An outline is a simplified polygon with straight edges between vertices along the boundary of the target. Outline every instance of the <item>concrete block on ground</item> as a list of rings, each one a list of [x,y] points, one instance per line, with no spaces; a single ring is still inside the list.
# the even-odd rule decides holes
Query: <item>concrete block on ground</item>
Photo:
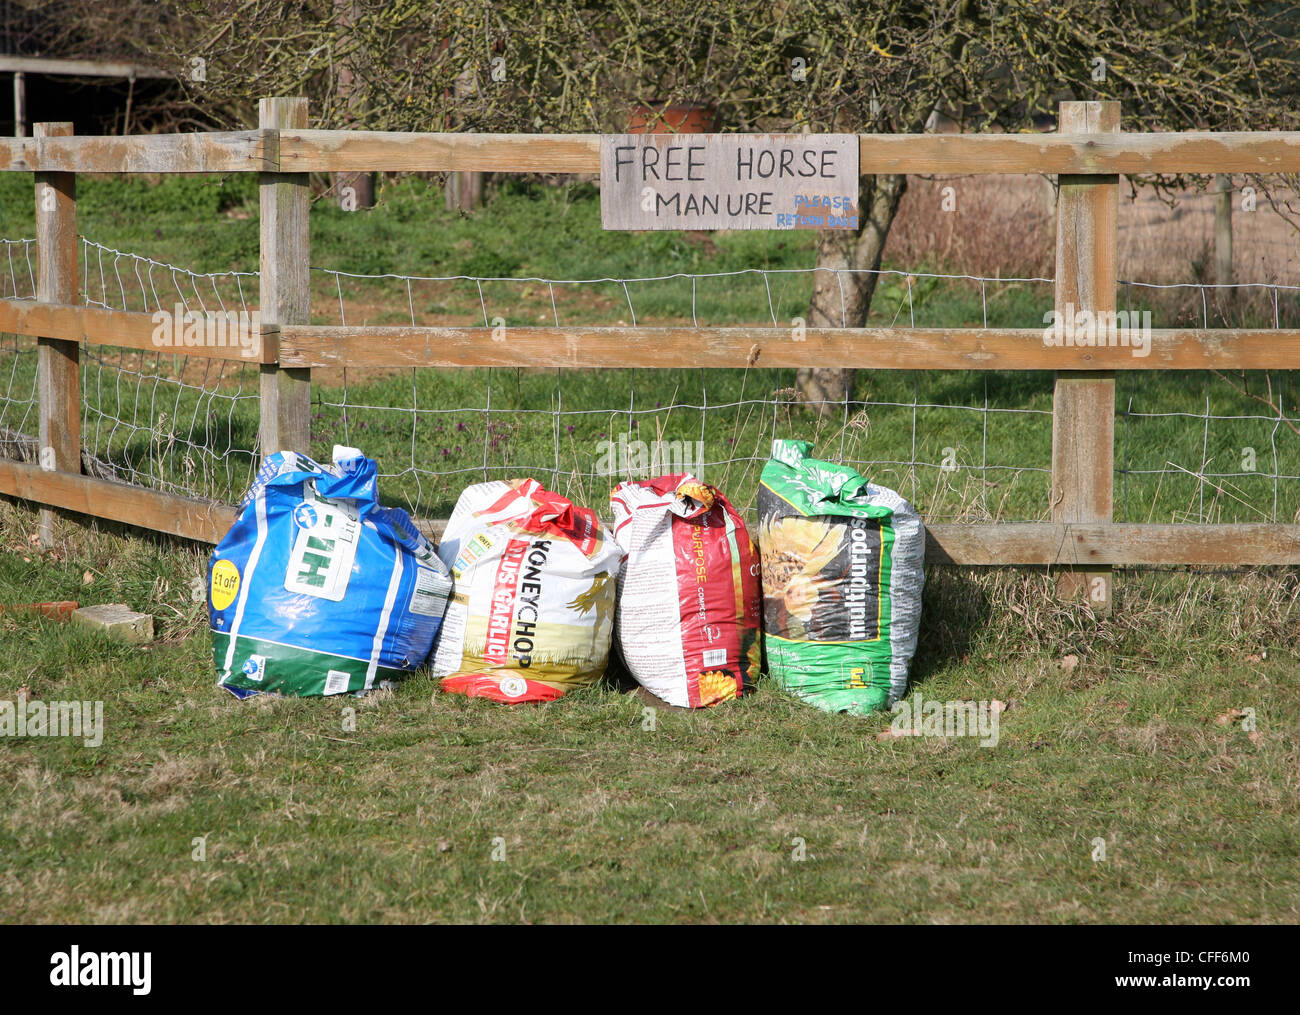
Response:
[[[146,643],[152,640],[154,635],[154,618],[150,615],[133,611],[125,604],[105,604],[83,607],[74,611],[71,618],[74,622],[135,643]]]

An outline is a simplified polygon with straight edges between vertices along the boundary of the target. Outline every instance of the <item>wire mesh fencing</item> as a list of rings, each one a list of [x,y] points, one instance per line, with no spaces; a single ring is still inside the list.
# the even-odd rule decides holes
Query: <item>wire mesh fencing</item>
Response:
[[[37,343],[35,339],[14,335],[0,335],[0,457],[26,461],[35,459],[35,434],[38,428],[38,398],[36,382]],[[34,299],[36,291],[36,239],[0,239],[4,256],[0,263],[0,298],[19,299]]]
[[[315,436],[394,448],[385,465],[388,477],[417,511],[444,512],[466,482],[530,473],[573,496],[598,505],[618,479],[688,466],[726,489],[741,508],[752,509],[758,476],[772,437],[799,437],[913,499],[932,521],[1041,520],[1049,516],[1053,376],[1048,372],[898,371],[858,372],[854,401],[833,403],[831,416],[810,414],[789,370],[703,370],[684,365],[676,370],[339,370],[321,390],[312,425]],[[1289,408],[1286,371],[1229,376],[1207,372],[1130,371],[1119,379],[1117,393],[1116,518],[1127,521],[1291,521],[1300,505],[1295,411]],[[513,326],[588,324],[791,327],[807,309],[815,269],[760,269],[633,278],[575,279],[376,275],[317,269],[313,290],[319,323]],[[881,270],[868,326],[1043,328],[1053,304],[1053,280]],[[1129,312],[1151,312],[1151,327],[1286,326],[1300,319],[1300,287],[1277,284],[1161,285],[1125,281],[1121,295]]]
[[[618,480],[664,472],[689,470],[722,487],[742,510],[752,511],[759,473],[773,437],[798,437],[910,498],[932,522],[1048,519],[1052,436],[1051,372],[858,371],[852,400],[827,403],[824,415],[802,400],[793,369],[703,369],[686,362],[668,370],[497,368],[339,368],[314,370],[310,454],[327,458],[333,443],[355,445],[380,462],[383,495],[419,517],[445,517],[467,483],[526,475],[600,510]],[[1118,521],[1295,521],[1300,515],[1300,418],[1291,403],[1292,376],[1286,371],[1240,373],[1133,370],[1116,380],[1115,516]],[[499,328],[620,324],[636,329],[662,325],[798,327],[819,269],[758,269],[618,278],[365,275],[320,267],[312,269],[312,323],[352,325],[454,325]],[[250,481],[259,458],[257,364],[87,345],[82,350],[83,446],[110,476],[158,490],[236,500]],[[1053,304],[1053,279],[880,270],[867,326],[1043,328]],[[86,305],[139,312],[256,310],[258,278],[254,272],[199,273],[83,239],[81,277]],[[1151,313],[1151,327],[1296,327],[1300,322],[1300,287],[1271,283],[1224,285],[1123,282],[1120,309]],[[31,439],[35,421],[35,343],[8,337],[0,347],[0,451]],[[32,241],[7,241],[3,291],[29,299],[35,290]]]
[[[84,344],[81,349],[82,443],[87,454],[103,464],[113,477],[162,491],[236,500],[251,481],[258,462],[259,372],[255,363]],[[197,273],[135,254],[119,251],[83,238],[81,278],[85,305],[106,309],[171,315],[173,321],[192,311],[250,311],[257,308],[258,273],[239,272]]]
[[[1290,400],[1295,380],[1293,371],[1204,371],[1164,373],[1148,378],[1134,370],[1117,380],[1115,518],[1122,521],[1213,522],[1293,522],[1300,519],[1300,414]],[[1151,303],[1165,310],[1158,327],[1296,327],[1300,322],[1300,287],[1275,283],[1202,284],[1192,283],[1157,284],[1132,281],[1121,283],[1121,297],[1130,309]]]
[[[465,482],[529,473],[575,498],[601,504],[619,479],[666,471],[693,471],[726,489],[740,508],[751,508],[762,464],[773,436],[798,436],[812,441],[821,452],[870,470],[876,481],[897,487],[919,501],[941,504],[954,517],[990,518],[1016,498],[1031,502],[1035,485],[1044,497],[1050,465],[1050,384],[1034,405],[1023,405],[1014,374],[985,377],[958,402],[955,385],[937,389],[921,371],[860,374],[855,401],[826,403],[827,415],[814,414],[794,386],[794,371],[766,369],[706,370],[685,364],[673,370],[540,370],[526,367],[471,370],[340,370],[321,394],[312,424],[315,434],[383,446],[401,442],[401,467],[391,457],[385,468],[418,513],[446,511]],[[667,325],[796,327],[807,308],[815,269],[755,269],[628,278],[580,278],[371,275],[318,268],[313,293],[320,324],[460,324],[493,328],[617,324],[635,328]],[[1025,302],[1050,310],[1051,280],[1039,278],[995,278],[880,270],[869,325],[937,326],[949,323],[935,308],[944,287],[974,324],[1000,324]],[[989,440],[1010,425],[1031,434],[1022,446]]]

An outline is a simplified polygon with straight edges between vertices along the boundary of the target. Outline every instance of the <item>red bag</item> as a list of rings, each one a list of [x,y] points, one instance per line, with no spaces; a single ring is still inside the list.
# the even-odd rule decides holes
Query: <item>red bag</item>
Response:
[[[758,554],[740,515],[717,489],[686,473],[620,484],[611,495],[615,536],[626,555],[619,577],[615,641],[630,672],[640,684],[672,706],[703,707],[738,697],[756,681],[760,667],[761,586]]]

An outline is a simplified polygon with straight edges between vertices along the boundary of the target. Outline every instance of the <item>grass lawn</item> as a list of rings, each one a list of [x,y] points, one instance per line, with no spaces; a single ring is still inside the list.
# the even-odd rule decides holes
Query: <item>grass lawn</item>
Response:
[[[53,550],[36,548],[34,512],[0,502],[0,605],[42,600],[123,601],[158,618],[157,642],[131,648],[49,620],[0,611],[0,699],[103,700],[107,727],[101,747],[54,739],[6,739],[0,749],[0,920],[19,921],[1245,921],[1300,920],[1300,681],[1300,570],[1240,574],[1120,573],[1113,617],[1097,620],[1055,604],[1050,578],[1038,572],[931,570],[914,678],[927,699],[1007,702],[995,748],[971,738],[881,738],[891,721],[822,714],[762,684],[753,697],[699,714],[658,708],[617,678],[548,706],[508,708],[440,693],[425,672],[364,700],[235,700],[215,688],[204,606],[190,599],[206,553],[148,537],[64,528]],[[595,469],[606,439],[704,440],[704,475],[751,515],[756,478],[772,436],[803,436],[913,499],[931,521],[1046,518],[1051,375],[900,372],[863,375],[845,418],[820,422],[787,403],[794,371],[669,372],[404,371],[315,378],[312,453],[326,458],[334,441],[359,445],[382,465],[381,495],[426,517],[446,516],[464,484],[526,473],[604,513],[610,478]],[[323,201],[312,211],[313,264],[345,272],[600,279],[812,266],[811,236],[768,234],[603,234],[592,188],[509,185],[476,216],[446,213],[437,190],[411,178],[386,189],[379,209],[347,215]],[[1291,401],[1292,375],[1223,378],[1155,372],[1121,376],[1116,401],[1116,519],[1130,521],[1295,521],[1299,506],[1300,436],[1255,396]],[[84,357],[85,443],[126,479],[234,500],[251,475],[257,419],[256,374],[103,349]],[[79,181],[81,231],[93,241],[199,271],[254,270],[257,256],[253,180]],[[597,282],[552,294],[542,282],[475,282],[360,279],[313,273],[313,314],[319,322],[481,322],[484,310],[511,323],[611,323],[631,317],[623,287]],[[871,324],[979,325],[1040,327],[1050,286],[912,280],[884,279]],[[695,309],[704,324],[784,322],[807,307],[807,274],[746,274],[698,282]],[[0,339],[0,429],[33,433],[34,353],[19,341]],[[630,286],[638,322],[690,321],[689,279]],[[33,236],[30,177],[0,175],[0,236]],[[88,261],[87,295],[107,302],[139,298],[139,261],[108,259],[104,286]],[[1172,298],[1152,305],[1156,326],[1199,320],[1199,309]],[[1237,323],[1263,323],[1261,307],[1242,305]],[[1281,324],[1300,321],[1300,308],[1283,301]]]
[[[972,739],[879,739],[890,721],[823,714],[762,683],[754,696],[702,713],[659,708],[648,730],[646,699],[615,682],[547,705],[511,708],[440,693],[424,672],[367,699],[235,700],[215,687],[203,605],[190,602],[189,582],[203,570],[204,553],[145,538],[64,529],[54,550],[34,550],[35,513],[7,503],[0,506],[0,603],[67,598],[127,602],[158,617],[160,639],[146,648],[122,645],[56,622],[0,612],[0,699],[103,700],[106,732],[99,748],[57,739],[7,739],[0,751],[0,919],[7,921],[764,921],[1295,922],[1300,916],[1298,573],[1233,576],[1124,573],[1116,582],[1116,615],[1097,622],[1054,606],[1043,574],[931,571],[915,676],[925,698],[1007,701],[995,748]],[[1257,720],[1253,736],[1231,712],[1251,708]],[[1095,838],[1106,840],[1106,860],[1094,862]]]

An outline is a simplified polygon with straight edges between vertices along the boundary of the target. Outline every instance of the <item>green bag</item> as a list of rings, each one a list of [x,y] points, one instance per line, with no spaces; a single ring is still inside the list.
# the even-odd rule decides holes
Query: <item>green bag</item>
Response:
[[[758,502],[760,520],[758,532],[764,604],[764,640],[769,672],[780,686],[821,709],[863,714],[888,707],[906,694],[909,666],[916,647],[924,576],[925,531],[917,511],[896,492],[875,485],[849,467],[810,458],[810,442],[776,439],[761,475]]]

